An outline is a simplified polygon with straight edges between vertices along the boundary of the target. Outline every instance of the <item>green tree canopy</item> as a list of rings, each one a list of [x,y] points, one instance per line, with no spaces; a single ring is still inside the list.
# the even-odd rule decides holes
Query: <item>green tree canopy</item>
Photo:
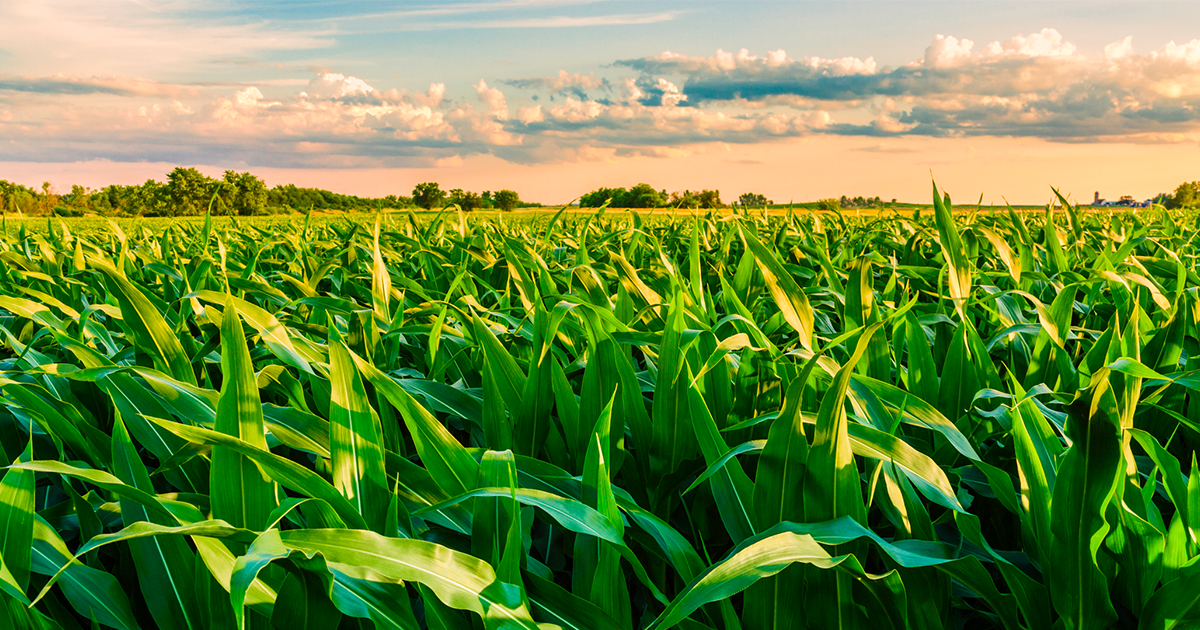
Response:
[[[669,206],[670,198],[665,190],[656,190],[647,183],[640,183],[627,190],[623,188],[600,188],[583,195],[580,199],[580,207],[599,207],[608,202],[611,207],[618,208],[655,208]]]
[[[747,192],[740,195],[738,199],[738,204],[745,207],[761,207],[770,205],[770,201],[762,194],[750,192]]]
[[[230,213],[242,216],[250,216],[264,213],[267,205],[268,196],[266,187],[264,182],[256,176],[248,172],[242,173],[227,170],[224,174],[221,191],[221,199],[228,208]]]
[[[195,168],[176,167],[167,176],[167,192],[170,202],[163,207],[163,216],[169,216],[203,214],[207,207],[217,186],[217,181],[204,175]]]
[[[718,190],[702,190],[698,192],[687,190],[681,191],[677,191],[671,194],[668,205],[677,208],[700,209],[713,209],[723,207]]]
[[[1169,203],[1165,204],[1170,208],[1188,208],[1200,205],[1200,181],[1194,181],[1190,182],[1184,182],[1179,185],[1170,199]]]
[[[516,208],[520,202],[519,195],[514,191],[505,189],[497,191],[493,194],[493,200],[495,207],[505,211],[510,211]]]
[[[425,209],[432,209],[441,205],[446,195],[440,188],[439,184],[435,182],[424,182],[416,185],[413,190],[412,195],[414,204]]]
[[[455,188],[448,192],[449,199],[448,203],[457,205],[465,211],[472,211],[480,208],[483,204],[483,200],[479,194],[461,189]]]

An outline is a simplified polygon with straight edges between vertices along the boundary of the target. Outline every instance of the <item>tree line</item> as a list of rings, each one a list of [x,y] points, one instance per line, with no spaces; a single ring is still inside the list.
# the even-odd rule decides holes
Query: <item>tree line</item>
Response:
[[[1163,194],[1159,195],[1161,202],[1165,207],[1170,209],[1181,208],[1191,208],[1200,207],[1200,181],[1192,181],[1179,184],[1172,195]]]
[[[367,211],[415,208],[435,210],[454,205],[467,212],[482,209],[510,211],[520,207],[537,207],[542,205],[521,200],[517,192],[507,189],[475,192],[458,188],[442,190],[438,182],[422,182],[413,187],[412,194],[369,197],[342,194],[323,189],[284,184],[270,188],[254,173],[226,170],[220,179],[207,176],[194,168],[177,167],[168,174],[164,183],[150,178],[141,185],[109,185],[96,190],[73,184],[69,192],[60,193],[47,181],[38,189],[0,179],[0,214],[79,216],[87,213],[146,217],[199,215],[209,211],[216,216],[248,216],[310,211]],[[719,190],[677,191],[669,193],[643,182],[628,188],[601,187],[580,196],[579,207],[650,208],[715,209],[729,206],[722,201]],[[1153,201],[1169,208],[1200,208],[1200,181],[1182,182],[1172,194],[1159,194]],[[843,196],[839,199],[822,199],[817,204],[823,208],[878,208],[887,205],[880,197]],[[775,202],[756,192],[742,193],[731,205],[752,208],[772,206]]]
[[[167,174],[166,181],[150,179],[139,185],[108,185],[97,190],[74,184],[69,192],[61,193],[48,181],[36,188],[0,179],[0,214],[80,216],[90,213],[111,216],[167,217],[201,215],[210,212],[215,216],[249,216],[316,211],[366,211],[418,208],[437,210],[455,203],[467,211],[482,209],[512,210],[516,208],[541,205],[523,201],[515,191],[507,190],[474,192],[456,188],[443,192],[435,181],[417,184],[411,195],[389,195],[381,197],[364,197],[336,193],[328,190],[285,184],[268,188],[262,179],[249,172],[225,171],[221,178],[210,177],[193,168],[177,167]]]
[[[658,190],[646,183],[639,183],[629,189],[602,187],[580,196],[579,207],[596,208],[606,205],[616,208],[673,208],[706,209],[726,207],[721,201],[719,191],[713,190],[689,191],[691,190],[678,191],[668,194],[666,190]]]
[[[6,214],[77,216],[89,213],[118,216],[168,217],[198,215],[210,212],[215,216],[251,216],[309,211],[366,211],[413,208],[436,210],[456,205],[466,212],[490,209],[508,211],[523,207],[539,207],[543,204],[522,200],[517,192],[509,189],[476,192],[459,188],[443,190],[438,182],[423,182],[414,186],[411,195],[389,195],[377,198],[340,194],[328,190],[285,184],[270,188],[255,174],[228,170],[219,179],[206,176],[195,168],[177,167],[162,182],[150,179],[139,185],[110,185],[95,190],[75,184],[68,193],[60,193],[47,181],[38,189],[0,179],[0,211]],[[677,191],[658,190],[645,182],[629,188],[599,188],[583,195],[579,200],[580,207],[657,208],[711,209],[729,207],[722,201],[719,190]],[[774,204],[762,194],[747,192],[732,203],[745,207],[764,207]]]
[[[467,212],[482,209],[491,209],[510,211],[520,207],[542,207],[540,203],[522,201],[517,192],[506,189],[495,191],[484,191],[478,193],[458,188],[443,191],[437,182],[423,182],[415,186],[412,195],[412,203],[417,207],[433,210],[456,205]]]
[[[167,217],[197,215],[210,212],[215,216],[250,216],[307,211],[311,209],[345,211],[406,208],[412,206],[411,198],[397,195],[375,198],[339,194],[327,190],[300,187],[290,184],[268,188],[260,178],[248,172],[225,171],[220,179],[209,177],[194,168],[177,167],[168,174],[165,183],[151,178],[139,185],[109,185],[95,190],[74,184],[69,193],[60,193],[47,181],[38,189],[0,179],[0,209],[6,214],[36,214],[66,216],[78,216],[89,213],[117,216]]]

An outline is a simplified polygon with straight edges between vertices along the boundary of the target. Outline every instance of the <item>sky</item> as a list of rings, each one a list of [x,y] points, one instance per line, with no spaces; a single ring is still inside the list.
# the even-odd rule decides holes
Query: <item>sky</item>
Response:
[[[646,183],[667,190],[719,189],[727,202],[744,192],[759,192],[778,202],[858,195],[927,202],[932,178],[959,202],[1046,203],[1054,186],[1078,199],[1151,196],[1200,177],[1200,3],[1144,0],[1134,2],[1056,1],[787,2],[495,0],[450,3],[101,0],[0,0],[0,178],[35,186],[49,180],[58,189],[162,179],[173,166],[194,166],[209,174],[249,170],[272,184],[291,183],[362,195],[410,194],[416,182],[438,181],[444,189],[515,190],[528,200],[563,204],[596,187]]]

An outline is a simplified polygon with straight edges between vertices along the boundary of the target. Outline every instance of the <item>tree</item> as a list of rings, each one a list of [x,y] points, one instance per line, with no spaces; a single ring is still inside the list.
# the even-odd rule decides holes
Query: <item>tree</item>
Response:
[[[766,196],[758,193],[747,192],[739,196],[738,204],[744,207],[764,207],[770,204]]]
[[[165,216],[176,216],[202,214],[207,208],[217,181],[204,175],[194,168],[177,167],[168,174],[167,191],[171,202],[165,209]]]
[[[665,189],[660,191],[645,183],[640,183],[627,190],[623,188],[600,188],[581,196],[580,201],[580,207],[598,208],[606,203],[610,206],[616,208],[651,208],[664,207],[670,204],[670,197]]]
[[[687,190],[672,192],[667,205],[676,208],[699,209],[713,209],[723,207],[718,190],[704,190],[697,192]]]
[[[617,207],[640,208],[653,208],[665,206],[669,198],[666,191],[658,191],[648,184],[644,183],[639,183],[630,189],[623,205]]]
[[[71,192],[63,198],[66,203],[67,207],[80,210],[85,209],[90,209],[91,195],[91,191],[80,185],[76,184],[71,186]]]
[[[412,198],[407,196],[399,195],[387,195],[382,200],[382,205],[387,208],[396,209],[404,208],[412,205]]]
[[[511,211],[515,209],[520,202],[519,195],[514,191],[505,189],[497,191],[492,194],[495,207],[505,211]]]
[[[674,208],[693,209],[699,207],[699,201],[695,194],[688,190],[678,191],[671,193],[668,203],[669,206]]]
[[[703,209],[716,209],[724,206],[720,198],[719,190],[702,190],[696,195],[699,203],[699,207]]]
[[[24,214],[31,213],[35,207],[37,194],[35,190],[20,184],[9,182],[5,180],[0,180],[0,210],[5,214]]]
[[[1167,207],[1172,208],[1188,208],[1200,205],[1200,181],[1194,181],[1181,183],[1174,192]]]
[[[616,207],[620,207],[618,200],[624,199],[627,194],[626,188],[608,188],[604,187],[595,190],[581,196],[580,201],[580,206],[584,208],[598,208],[611,201],[610,205]]]
[[[250,216],[264,213],[266,209],[268,196],[266,187],[263,181],[256,176],[248,172],[238,173],[228,169],[224,174],[220,197],[231,213],[240,216]]]
[[[169,184],[164,184],[149,178],[143,185],[133,188],[130,192],[127,204],[124,208],[127,213],[144,216],[175,216],[177,207]]]
[[[472,211],[482,207],[482,199],[479,194],[461,189],[456,188],[448,192],[449,198],[448,203],[458,205],[463,211]]]
[[[41,192],[38,196],[38,205],[42,213],[49,213],[52,208],[58,205],[59,201],[59,197],[53,187],[51,182],[46,181],[41,184]]]
[[[852,198],[843,195],[838,201],[841,208],[870,208],[883,207],[884,203],[880,197],[866,198],[862,196],[856,196]]]
[[[433,209],[435,206],[439,208],[447,195],[440,188],[439,184],[435,182],[424,182],[416,185],[412,193],[413,201],[417,206],[427,209]]]

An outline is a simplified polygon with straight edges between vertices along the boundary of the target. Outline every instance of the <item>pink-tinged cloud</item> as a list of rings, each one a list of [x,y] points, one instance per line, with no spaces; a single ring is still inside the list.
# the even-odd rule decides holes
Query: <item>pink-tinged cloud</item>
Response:
[[[420,93],[389,89],[335,70],[319,69],[303,87],[274,84],[223,86],[168,83],[141,78],[59,74],[37,77],[0,76],[0,140],[10,161],[46,162],[97,159],[211,164],[227,161],[262,167],[425,167],[490,155],[515,165],[696,155],[718,145],[757,146],[824,136],[879,138],[945,137],[978,138],[1026,137],[1068,143],[1167,144],[1200,140],[1200,39],[1139,53],[1129,38],[1113,42],[1099,54],[1085,54],[1053,28],[1040,31],[982,45],[950,35],[938,35],[906,65],[882,68],[872,57],[791,57],[782,49],[755,54],[746,49],[704,57],[670,53],[618,62],[597,72],[562,71],[555,76],[514,79],[483,77],[471,85],[451,86],[439,82]]]

